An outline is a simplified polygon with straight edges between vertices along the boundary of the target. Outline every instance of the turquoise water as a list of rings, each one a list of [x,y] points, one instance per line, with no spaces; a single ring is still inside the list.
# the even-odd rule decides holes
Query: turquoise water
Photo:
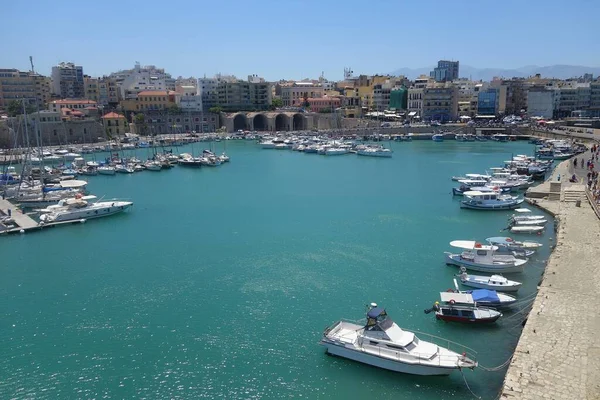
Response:
[[[423,313],[450,286],[457,268],[444,265],[442,252],[450,250],[448,242],[455,239],[482,239],[499,234],[509,213],[460,210],[458,199],[452,199],[450,176],[483,171],[487,167],[498,166],[512,154],[531,153],[533,146],[523,143],[471,143],[416,141],[390,144],[395,151],[393,159],[348,156],[330,157],[286,151],[262,150],[250,142],[227,142],[227,152],[233,161],[218,168],[184,169],[126,175],[88,177],[90,191],[99,196],[129,198],[136,203],[131,211],[118,216],[26,234],[0,238],[0,301],[2,315],[0,321],[0,398],[182,398],[269,399],[306,398],[451,399],[472,398],[458,371],[449,377],[419,377],[394,373],[326,355],[318,343],[323,328],[341,318],[360,319],[366,303],[378,301],[401,327],[438,335],[476,349],[482,366],[497,366],[509,357],[520,335],[519,318],[501,319],[496,326],[475,327],[445,323]],[[484,398],[494,398],[500,389],[505,371],[491,373],[480,369],[464,373],[473,391]],[[534,292],[549,253],[548,245],[529,263],[526,273],[508,276],[524,282],[519,298]],[[549,243],[553,230],[536,239]],[[148,150],[137,150],[139,158],[146,158]],[[193,150],[197,153],[203,145],[195,144]],[[215,144],[220,152],[224,142]],[[191,151],[191,146],[175,152]]]

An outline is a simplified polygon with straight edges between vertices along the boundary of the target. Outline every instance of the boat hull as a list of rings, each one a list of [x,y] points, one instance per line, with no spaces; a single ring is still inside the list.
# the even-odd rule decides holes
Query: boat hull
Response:
[[[391,360],[359,350],[346,347],[325,341],[321,341],[321,344],[326,347],[328,353],[334,355],[373,366],[393,371],[398,372],[416,375],[431,376],[445,376],[450,374],[453,370],[459,368],[446,367],[428,366],[421,364],[410,364]]]
[[[522,285],[493,285],[466,280],[461,280],[461,283],[466,286],[479,289],[483,289],[494,290],[498,292],[517,292]]]
[[[456,322],[474,324],[484,324],[496,322],[500,317],[502,315],[499,315],[487,318],[470,318],[459,316],[443,315],[440,313],[436,313],[436,319],[442,320],[448,322]]]
[[[524,263],[520,265],[510,264],[499,264],[489,265],[481,264],[470,261],[466,259],[461,258],[459,254],[454,254],[446,253],[445,261],[447,265],[454,265],[460,267],[464,267],[469,270],[489,273],[493,274],[502,273],[520,273],[524,271]]]
[[[481,204],[481,205],[466,201],[461,201],[461,208],[473,209],[478,210],[509,210],[517,208],[524,201],[521,199],[515,202],[494,205],[488,204]]]

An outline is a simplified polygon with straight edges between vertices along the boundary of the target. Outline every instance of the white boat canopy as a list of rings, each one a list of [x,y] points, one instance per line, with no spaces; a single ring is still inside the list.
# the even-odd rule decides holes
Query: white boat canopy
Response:
[[[478,249],[487,250],[497,250],[498,248],[497,246],[485,245],[475,241],[461,240],[456,240],[449,243],[453,247],[460,248],[468,250]]]

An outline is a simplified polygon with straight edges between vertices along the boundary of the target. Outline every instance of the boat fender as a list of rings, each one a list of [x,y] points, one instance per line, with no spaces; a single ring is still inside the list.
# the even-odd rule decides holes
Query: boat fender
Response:
[[[455,300],[452,299],[448,302],[452,305],[455,304]]]

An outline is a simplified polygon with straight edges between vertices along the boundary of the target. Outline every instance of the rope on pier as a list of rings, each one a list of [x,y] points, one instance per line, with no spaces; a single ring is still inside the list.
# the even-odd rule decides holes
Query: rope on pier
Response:
[[[481,399],[481,397],[476,395],[471,389],[462,370],[463,369],[459,369],[460,372],[463,378],[465,384],[467,388],[473,396],[474,397],[477,399]]]
[[[510,363],[512,359],[513,355],[511,355],[505,362],[495,367],[486,367],[479,364],[478,366],[484,370],[490,372],[495,372],[500,370],[508,366]]]

